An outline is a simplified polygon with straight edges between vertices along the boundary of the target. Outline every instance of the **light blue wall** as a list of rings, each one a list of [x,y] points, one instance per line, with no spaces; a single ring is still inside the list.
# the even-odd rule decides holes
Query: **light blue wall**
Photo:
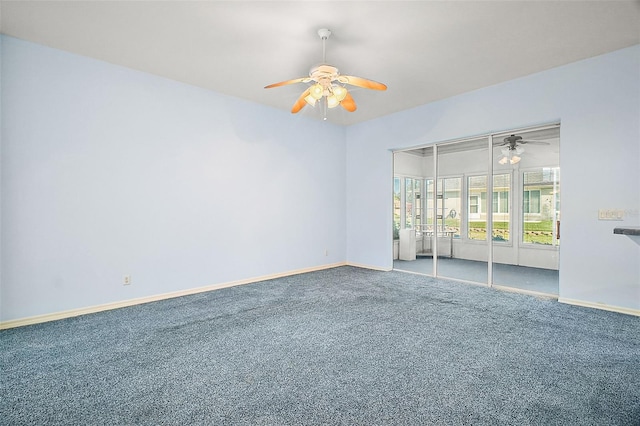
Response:
[[[392,209],[392,149],[409,147],[513,128],[561,121],[562,243],[560,254],[560,298],[640,310],[640,239],[612,234],[614,226],[640,224],[640,45],[451,98],[350,127],[347,131],[347,258],[349,262],[381,268],[392,268]],[[624,223],[598,221],[598,209],[624,209],[627,213]]]
[[[2,260],[2,223],[2,173],[2,147],[3,145],[2,140],[3,132],[2,103],[2,80],[3,48],[3,44],[4,38],[0,35],[0,310],[2,303]]]
[[[3,321],[97,305],[345,261],[345,129],[162,78],[3,36],[2,61],[2,270],[1,317]],[[131,274],[133,285],[122,286],[124,274]]]
[[[3,36],[1,73],[2,137],[0,172],[2,215],[0,320],[5,321],[345,261],[380,268],[391,268],[392,149],[419,145],[517,127],[561,121],[562,215],[560,297],[640,310],[640,240],[612,234],[614,225],[640,225],[640,46],[636,46],[343,129],[176,82]],[[625,222],[598,222],[598,208],[620,208],[628,212]],[[122,275],[132,274],[133,285],[122,286]]]

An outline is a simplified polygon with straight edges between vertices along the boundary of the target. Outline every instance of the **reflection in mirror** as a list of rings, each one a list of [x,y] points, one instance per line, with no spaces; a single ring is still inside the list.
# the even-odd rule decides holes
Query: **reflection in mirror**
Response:
[[[550,126],[530,131],[497,135],[493,137],[494,179],[493,202],[493,227],[494,231],[492,240],[493,256],[492,281],[494,286],[514,288],[526,291],[558,296],[559,276],[560,209],[559,126]],[[510,176],[511,183],[507,189],[496,182],[496,176]],[[503,195],[509,202],[503,209]],[[501,229],[508,237],[495,232]]]
[[[559,124],[530,130],[492,135],[438,144],[394,153],[393,208],[394,269],[548,295],[558,295],[558,257],[560,241],[560,201]]]
[[[433,196],[433,147],[427,147],[408,151],[394,153],[394,198],[393,202],[394,214],[393,230],[394,234],[394,269],[409,271],[433,276],[434,263],[432,254],[433,246]]]
[[[437,272],[438,276],[476,283],[488,283],[488,252],[486,240],[486,227],[482,227],[482,217],[486,214],[487,198],[477,186],[486,178],[489,158],[488,153],[488,137],[475,139],[437,146],[437,166],[436,225],[438,241]]]

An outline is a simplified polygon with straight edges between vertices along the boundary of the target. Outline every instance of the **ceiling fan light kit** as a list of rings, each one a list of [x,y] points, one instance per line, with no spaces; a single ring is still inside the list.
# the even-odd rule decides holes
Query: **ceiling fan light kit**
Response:
[[[499,164],[503,165],[508,164],[512,164],[510,165],[516,164],[521,161],[521,157],[510,150],[507,150],[507,154],[503,153],[503,155],[498,162]]]
[[[298,78],[268,85],[264,88],[272,88],[297,83],[312,83],[310,87],[305,90],[294,104],[291,110],[294,114],[300,111],[306,105],[314,106],[324,98],[323,104],[328,108],[334,108],[341,105],[345,110],[352,112],[357,109],[356,103],[346,87],[347,84],[358,87],[374,90],[386,90],[387,86],[381,83],[354,76],[346,76],[340,75],[338,68],[326,63],[326,48],[325,44],[332,32],[327,29],[319,29],[318,34],[323,43],[323,63],[310,69],[309,77]],[[324,120],[326,120],[326,108]]]
[[[521,161],[521,154],[525,151],[523,147],[519,146],[514,147],[508,146],[501,149],[502,156],[498,162],[498,163],[502,165],[509,164],[516,164]]]
[[[530,144],[549,145],[549,143],[547,142],[531,140],[524,140],[521,136],[515,135],[511,135],[503,139],[501,151],[502,155],[498,163],[502,165],[509,164],[513,165],[521,161],[521,154],[525,152],[525,149],[519,145],[530,143]]]

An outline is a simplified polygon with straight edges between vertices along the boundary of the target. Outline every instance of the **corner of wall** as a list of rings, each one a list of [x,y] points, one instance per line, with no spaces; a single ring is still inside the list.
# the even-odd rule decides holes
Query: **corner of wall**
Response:
[[[2,247],[3,246],[2,239],[2,198],[3,200],[2,192],[2,158],[3,160],[2,151],[2,144],[4,129],[2,124],[3,118],[2,110],[3,98],[3,92],[2,88],[3,84],[2,76],[3,60],[2,62],[3,54],[3,49],[4,35],[0,33],[0,313],[1,315],[2,299]]]

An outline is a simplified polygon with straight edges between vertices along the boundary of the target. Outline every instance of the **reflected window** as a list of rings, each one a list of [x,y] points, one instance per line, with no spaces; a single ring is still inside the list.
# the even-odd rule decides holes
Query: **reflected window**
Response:
[[[423,227],[422,231],[429,232],[433,232],[434,220],[433,216],[434,202],[434,183],[433,179],[425,179],[426,196],[424,209],[425,207],[424,215],[425,219],[423,223]]]
[[[421,215],[422,211],[421,200],[421,179],[405,178],[405,228],[417,228],[421,223]]]
[[[511,174],[497,174],[493,176],[492,218],[493,222],[492,241],[510,241],[510,220],[511,218],[509,204],[511,189]]]
[[[476,240],[485,241],[487,238],[486,232],[487,226],[487,184],[486,175],[480,176],[469,176],[467,182],[468,204],[467,238],[471,240]],[[510,208],[511,178],[510,174],[498,174],[493,176],[493,195],[492,200],[493,230],[492,237],[494,241],[509,241],[510,217]]]
[[[401,181],[399,177],[394,177],[393,196],[393,207],[394,211],[393,224],[393,239],[399,239],[399,235],[401,215]]]
[[[467,178],[468,207],[467,238],[471,240],[479,240],[484,241],[487,239],[486,232],[486,209],[483,205],[483,202],[486,207],[486,174],[482,176],[471,176]]]
[[[523,211],[525,214],[529,213],[540,214],[540,190],[524,190],[523,195]]]
[[[414,208],[415,204],[414,195],[414,186],[413,181],[415,180],[411,178],[405,178],[405,228],[413,228],[414,224],[414,216],[415,212]]]
[[[559,192],[560,188],[559,175],[559,168],[541,168],[534,171],[523,172],[523,191],[522,196],[523,228],[522,243],[549,245],[559,245],[559,220],[560,216],[559,203]]]
[[[455,238],[460,238],[461,218],[461,184],[462,180],[459,176],[450,178],[438,179],[438,185],[436,198],[438,203],[437,208],[437,227],[440,235],[451,234]]]
[[[415,211],[414,220],[414,227],[418,230],[420,229],[422,222],[422,210],[421,189],[421,185],[422,179],[414,179],[413,182],[414,188],[413,186],[414,202],[414,213]]]

